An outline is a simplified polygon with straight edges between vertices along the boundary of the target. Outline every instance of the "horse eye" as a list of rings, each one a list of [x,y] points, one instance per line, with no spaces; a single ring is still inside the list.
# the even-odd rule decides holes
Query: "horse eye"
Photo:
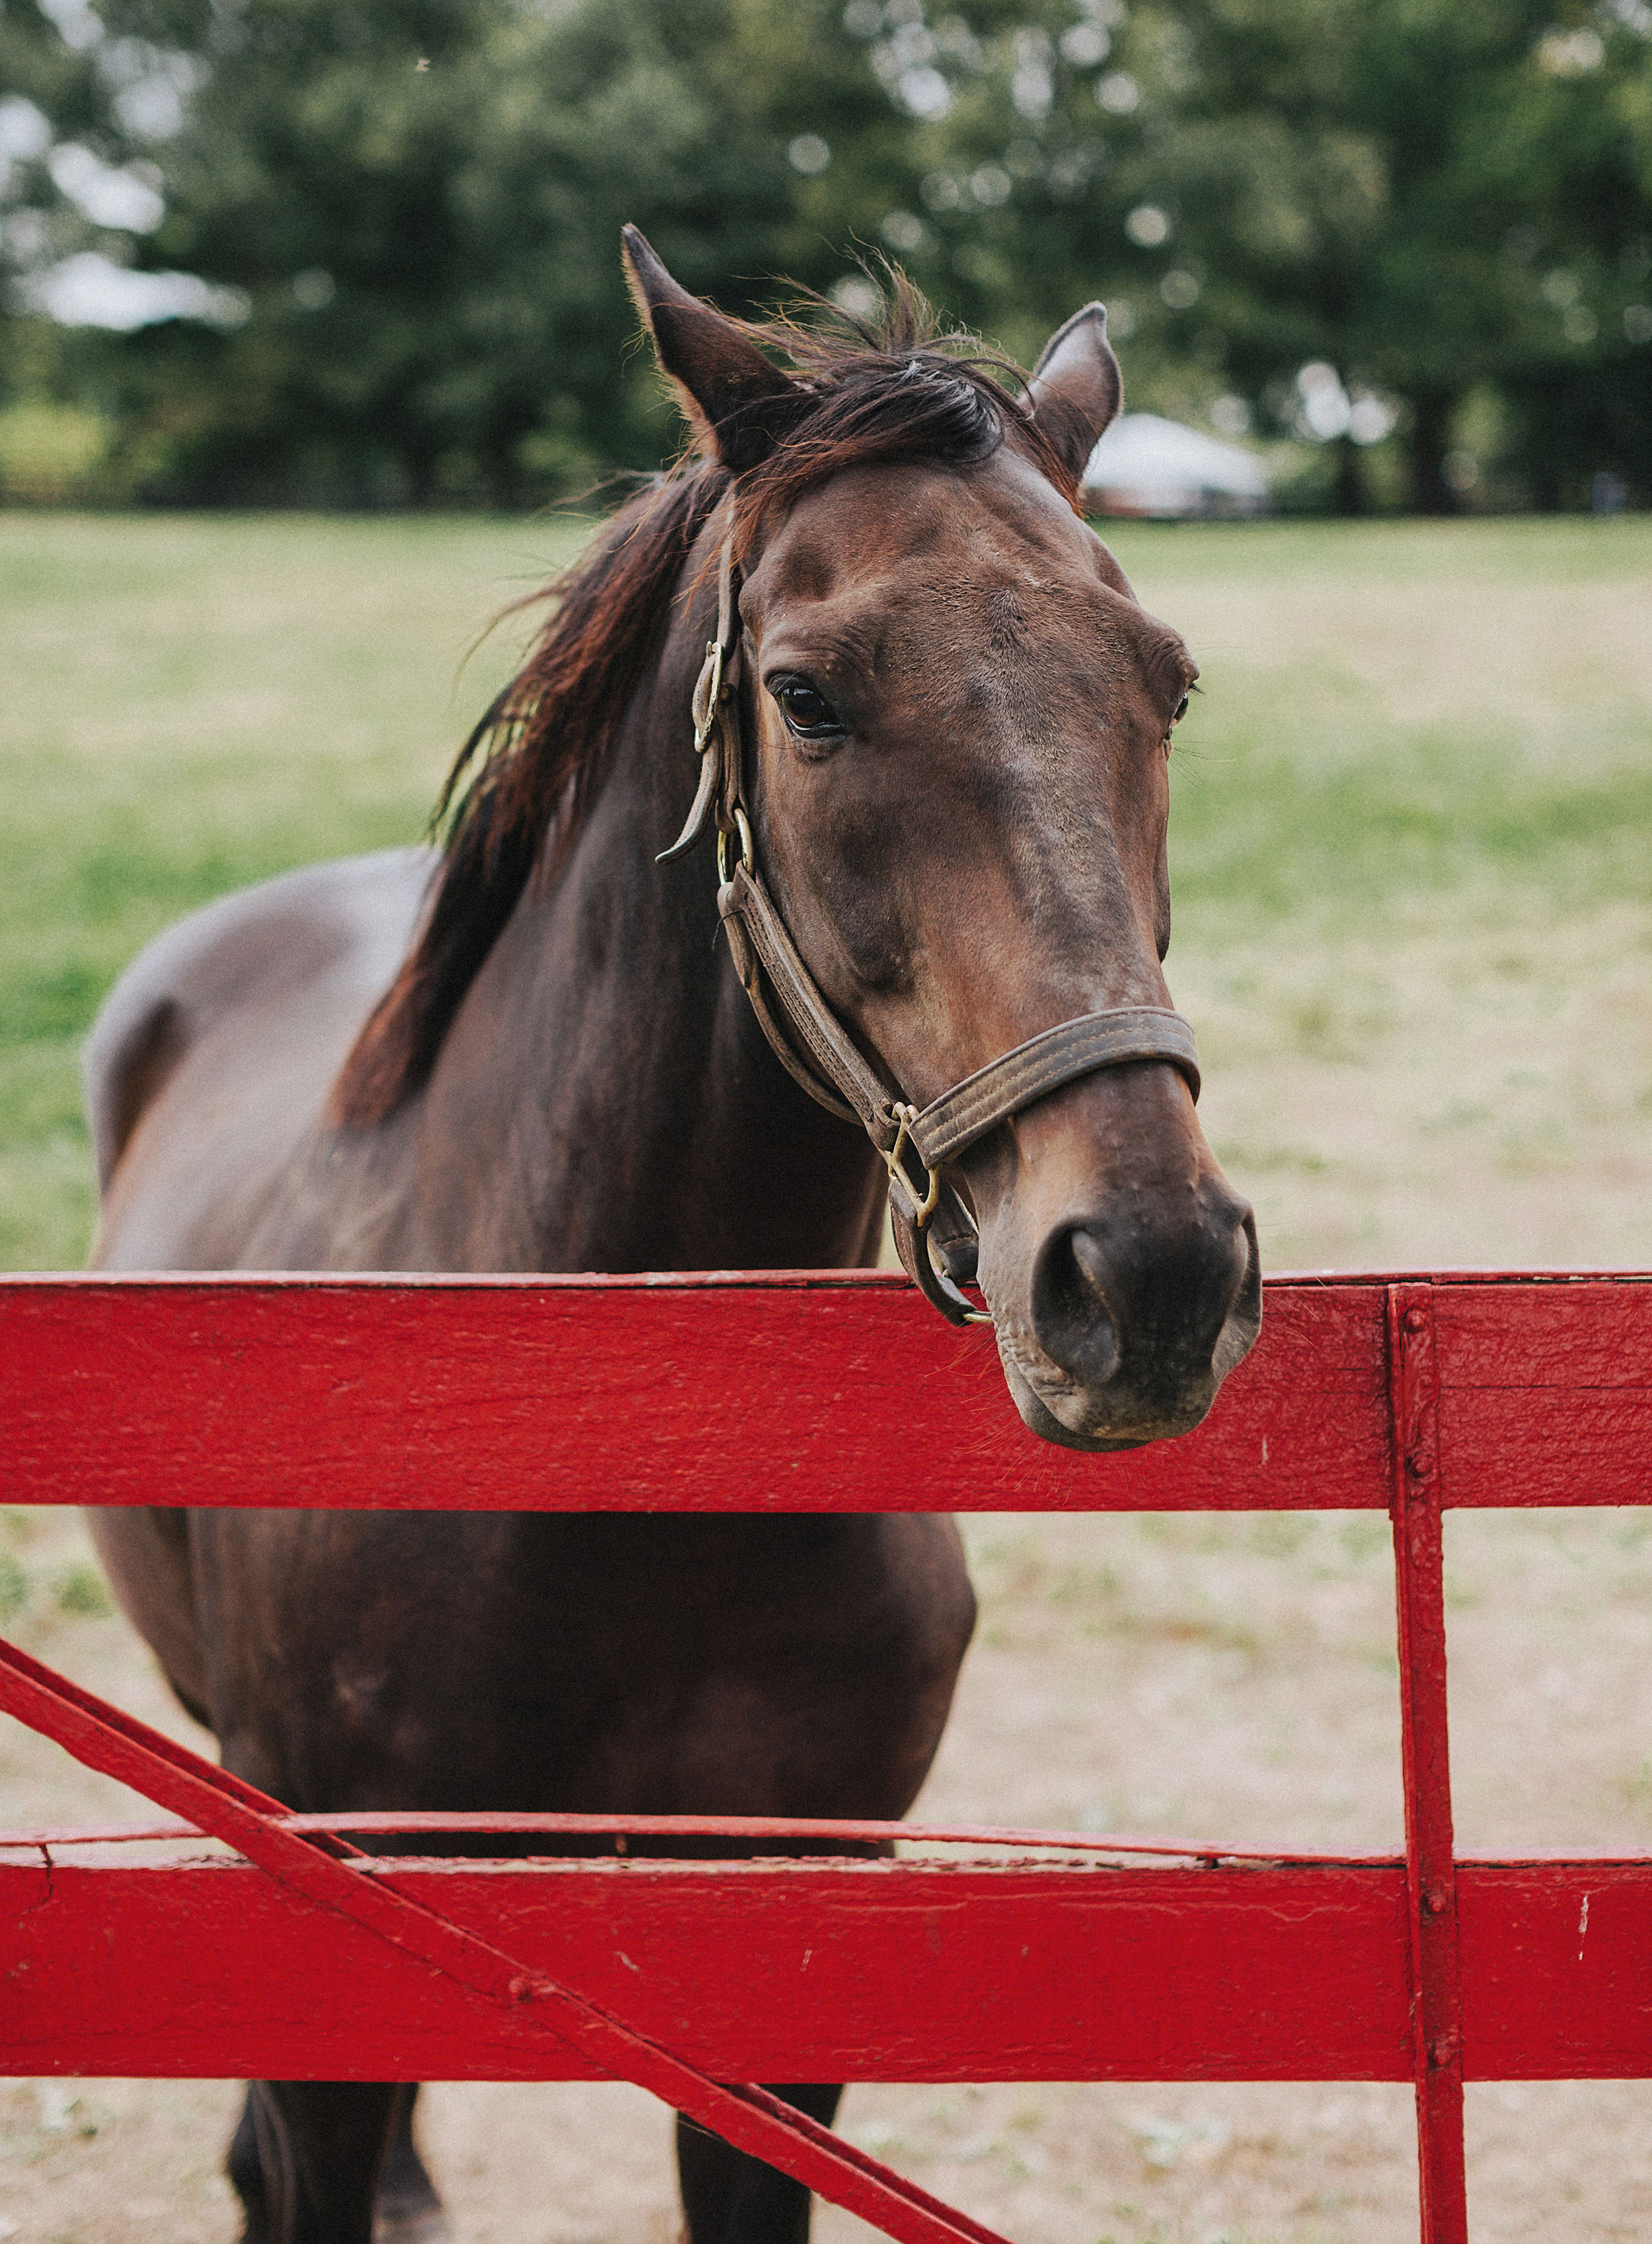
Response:
[[[802,680],[791,680],[775,688],[775,697],[791,728],[800,734],[820,734],[842,730],[830,704],[818,690]]]
[[[1173,726],[1180,722],[1188,713],[1189,696],[1184,693],[1170,720]]]

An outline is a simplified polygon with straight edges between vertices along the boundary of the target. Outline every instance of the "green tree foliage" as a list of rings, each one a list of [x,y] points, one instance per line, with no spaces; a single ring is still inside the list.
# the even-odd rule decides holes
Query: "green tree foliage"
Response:
[[[0,383],[98,410],[118,433],[127,486],[165,497],[521,501],[660,458],[675,442],[620,281],[618,226],[638,221],[689,286],[736,311],[761,306],[779,274],[856,301],[857,253],[897,255],[944,308],[1025,360],[1080,301],[1108,301],[1136,402],[1319,444],[1326,494],[1352,507],[1370,496],[1367,444],[1404,449],[1413,503],[1431,510],[1478,497],[1575,504],[1603,472],[1652,501],[1652,10],[1644,0],[3,0],[0,71],[54,126],[58,149],[13,162],[6,240],[22,267],[94,248],[152,271],[204,275],[219,312],[104,340],[16,319],[0,324]],[[160,196],[159,223],[121,229],[61,155],[71,141],[89,163]]]
[[[499,504],[587,483],[609,466],[655,464],[678,441],[675,422],[637,342],[617,253],[621,223],[640,223],[687,285],[739,311],[755,308],[780,272],[819,286],[843,274],[843,178],[879,205],[878,176],[900,172],[906,131],[831,6],[760,0],[608,0],[541,10],[495,0],[105,0],[102,13],[124,77],[84,135],[103,163],[158,162],[166,215],[132,250],[142,267],[199,274],[238,294],[246,317],[220,330],[178,321],[136,333],[117,353],[122,422],[161,436],[167,465],[156,487],[193,497],[342,497],[360,502],[485,497]],[[161,82],[186,87],[179,127],[157,135],[133,91]],[[829,113],[835,146],[809,130]]]
[[[848,11],[867,25],[874,63],[897,90],[910,70],[945,79],[946,115],[913,130],[932,163],[896,242],[931,287],[1026,348],[1074,300],[1101,294],[1132,344],[1132,386],[1176,411],[1241,400],[1265,428],[1290,429],[1339,447],[1343,503],[1359,501],[1358,443],[1398,422],[1406,435],[1415,503],[1430,510],[1454,504],[1472,468],[1457,446],[1465,408],[1493,399],[1492,441],[1522,471],[1524,497],[1574,499],[1590,469],[1612,462],[1652,499],[1652,10],[1635,1],[1559,12],[1549,0],[1114,0],[1080,6],[991,8],[932,24],[911,8]]]
[[[1575,411],[1589,380],[1652,382],[1652,360],[1622,317],[1646,272],[1652,196],[1652,13],[1640,27],[1603,10],[1567,30],[1546,0],[1187,0],[1195,81],[1183,106],[1168,191],[1204,258],[1234,300],[1224,326],[1242,387],[1263,395],[1292,358],[1332,363],[1348,390],[1400,402],[1410,428],[1415,499],[1426,510],[1450,504],[1452,443],[1464,402],[1476,389],[1566,396]],[[1590,456],[1528,421],[1525,451],[1551,494]],[[1623,427],[1641,480],[1652,480],[1652,418],[1643,409],[1638,441]],[[1272,141],[1278,153],[1263,167],[1255,159]]]

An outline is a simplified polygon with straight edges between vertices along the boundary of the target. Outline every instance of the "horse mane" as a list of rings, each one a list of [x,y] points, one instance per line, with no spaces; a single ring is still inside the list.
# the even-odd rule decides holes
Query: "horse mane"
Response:
[[[600,788],[622,720],[670,608],[672,592],[706,524],[733,486],[735,551],[742,553],[762,517],[787,508],[810,486],[844,469],[885,459],[925,457],[959,466],[978,463],[1011,440],[1077,507],[1075,480],[1054,448],[1004,385],[1027,376],[965,333],[941,333],[931,308],[901,273],[890,268],[880,312],[863,320],[816,295],[802,298],[817,324],[786,313],[767,321],[731,321],[794,370],[796,402],[768,456],[736,477],[713,455],[703,433],[673,469],[651,479],[613,515],[586,555],[546,587],[504,610],[505,616],[545,601],[552,611],[517,676],[501,692],[462,747],[431,814],[443,852],[419,932],[397,976],[365,1024],[331,1091],[328,1118],[336,1127],[375,1128],[426,1084],[458,1005],[531,880],[554,880]]]

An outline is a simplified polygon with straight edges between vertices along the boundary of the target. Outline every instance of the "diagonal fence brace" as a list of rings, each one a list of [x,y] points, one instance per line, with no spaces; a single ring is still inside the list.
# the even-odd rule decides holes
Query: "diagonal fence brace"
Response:
[[[0,1709],[60,1744],[81,1762],[125,1784],[235,1849],[281,1884],[321,1909],[349,1920],[477,1995],[560,2040],[603,2072],[641,2086],[735,2148],[766,2161],[904,2244],[1005,2244],[995,2232],[934,2197],[757,2085],[718,2083],[604,2009],[328,1850],[342,1844],[331,1834],[300,1835],[274,1820],[288,1814],[282,1804],[84,1689],[10,1645],[0,1641]]]

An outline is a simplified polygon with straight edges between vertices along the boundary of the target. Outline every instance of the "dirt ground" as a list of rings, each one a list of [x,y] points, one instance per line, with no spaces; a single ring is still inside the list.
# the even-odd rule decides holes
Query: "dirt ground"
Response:
[[[955,1716],[918,1813],[1364,1850],[1400,1843],[1391,1569],[1385,1523],[1360,1515],[1233,1518],[978,1518],[967,1527],[984,1613]],[[1026,2244],[1390,2244],[1416,2234],[1410,2095],[1389,2086],[1090,2086],[851,2088],[842,2121],[854,2139]],[[1469,1852],[1534,1845],[1616,1851],[1652,1842],[1652,1522],[1642,1514],[1452,1517],[1447,1526],[1459,1846]],[[219,2166],[238,2092],[227,2084],[50,2080],[0,2086],[0,2238],[39,2244],[231,2244],[238,2224]],[[667,2244],[676,2231],[667,2115],[628,2087],[447,2085],[429,2092],[422,2132],[463,2244]],[[1479,2086],[1468,2092],[1471,2200],[1476,2239],[1583,2244],[1652,2234],[1652,2085],[1581,2083]],[[179,1736],[193,1734],[119,1620],[100,1611],[76,1519],[10,1514],[12,1632],[25,1646]],[[0,1781],[11,1828],[139,1813],[132,1800],[9,1724],[0,1741]],[[829,2208],[816,2218],[821,2244],[870,2235]]]

